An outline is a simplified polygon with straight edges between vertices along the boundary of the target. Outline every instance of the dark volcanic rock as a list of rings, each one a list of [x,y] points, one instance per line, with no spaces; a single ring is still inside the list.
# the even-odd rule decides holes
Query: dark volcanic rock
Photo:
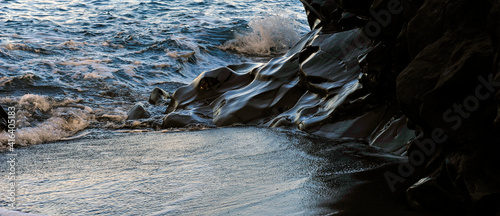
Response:
[[[386,94],[394,95],[393,91],[372,91],[372,89],[382,89],[393,85],[382,77],[390,59],[390,54],[386,54],[384,45],[365,38],[363,43],[356,43],[364,33],[360,28],[332,34],[312,31],[284,56],[273,59],[266,64],[251,64],[224,67],[201,74],[191,85],[177,89],[167,110],[168,115],[164,119],[163,127],[185,126],[191,124],[200,124],[222,126],[241,123],[262,124],[273,127],[294,126],[301,130],[333,138],[346,137],[358,138],[374,141],[391,149],[401,149],[405,144],[405,138],[395,146],[389,145],[393,140],[386,135],[377,137],[373,131],[381,131],[385,125],[393,127],[392,132],[407,134],[404,124],[393,124],[393,121],[400,122],[399,118],[390,118],[399,112],[394,97]],[[363,74],[375,73],[368,80]]]
[[[500,55],[500,2],[493,0],[303,0],[312,30],[287,53],[264,64],[247,64],[223,67],[203,73],[188,86],[180,88],[173,94],[162,127],[181,127],[194,124],[221,126],[236,124],[253,124],[274,127],[292,127],[314,134],[331,138],[355,138],[397,154],[409,156],[412,175],[406,175],[395,188],[404,188],[410,205],[421,210],[445,211],[451,214],[480,215],[492,215],[500,213],[500,160],[496,159],[500,146]],[[421,155],[418,163],[414,155]]]
[[[150,104],[155,105],[161,100],[168,99],[170,96],[166,91],[157,87],[152,91],[152,92],[148,101]]]
[[[399,75],[397,81],[397,97],[402,110],[419,131],[423,133],[422,140],[433,141],[441,151],[433,151],[422,170],[424,174],[429,175],[428,179],[435,179],[424,184],[417,184],[408,190],[408,195],[413,206],[426,209],[433,208],[461,209],[461,214],[486,215],[494,215],[499,209],[486,203],[500,203],[498,188],[500,184],[500,163],[491,152],[498,152],[498,131],[495,131],[494,123],[498,108],[493,96],[500,86],[492,80],[497,71],[498,41],[498,9],[492,8],[490,1],[437,1],[427,0],[410,20],[400,36],[406,39],[407,43],[401,43],[399,48],[403,53],[406,48],[410,63]],[[435,142],[433,133],[443,131],[445,139]],[[439,196],[441,205],[428,201]],[[410,149],[409,154],[419,151],[416,147]]]
[[[150,117],[150,113],[145,109],[143,104],[139,103],[135,105],[127,112],[127,120],[135,120],[144,118],[148,118]]]

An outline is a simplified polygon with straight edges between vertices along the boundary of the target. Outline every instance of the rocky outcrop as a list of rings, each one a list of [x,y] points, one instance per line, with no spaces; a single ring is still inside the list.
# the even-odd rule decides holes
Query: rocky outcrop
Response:
[[[400,73],[397,80],[397,91],[398,101],[403,111],[422,136],[412,143],[408,153],[419,151],[417,145],[425,140],[436,143],[437,150],[430,155],[421,169],[426,177],[425,184],[419,184],[408,190],[408,196],[413,206],[419,208],[435,208],[437,204],[428,201],[434,197],[442,197],[439,207],[449,209],[464,209],[468,214],[479,215],[492,215],[500,210],[494,203],[500,203],[500,162],[494,159],[499,149],[498,133],[495,129],[495,119],[498,111],[494,96],[498,91],[499,83],[494,81],[494,77],[498,72],[495,61],[498,51],[494,44],[498,37],[495,32],[498,27],[498,12],[493,1],[457,1],[425,1],[414,17],[406,25],[406,29],[398,36],[407,41],[406,51],[409,55],[411,62]],[[435,141],[433,133],[442,133],[443,140]]]
[[[332,33],[325,33],[318,29],[311,32],[284,56],[273,59],[265,64],[247,64],[220,68],[203,73],[188,86],[182,87],[175,92],[166,111],[167,115],[163,122],[163,127],[178,127],[194,124],[221,126],[236,124],[247,124],[266,125],[272,127],[294,127],[311,133],[333,138],[347,137],[365,140],[370,143],[384,145],[392,150],[404,148],[404,141],[409,138],[407,129],[401,122],[405,121],[399,110],[393,90],[395,77],[380,72],[389,68],[390,55],[386,54],[387,48],[383,43],[375,41],[365,36],[361,28]],[[399,141],[393,142],[396,136]]]
[[[141,103],[139,103],[135,105],[127,112],[127,120],[135,120],[143,118],[148,118],[150,117],[150,113],[145,109],[143,104]]]
[[[492,215],[500,213],[500,161],[495,159],[499,151],[500,113],[500,48],[500,2],[491,0],[468,1],[464,0],[309,0],[304,2],[312,31],[308,34],[283,56],[273,59],[265,64],[248,64],[228,66],[203,73],[188,86],[182,87],[173,94],[162,127],[181,127],[192,124],[219,126],[238,124],[266,125],[272,127],[293,127],[306,132],[331,138],[352,138],[410,158],[406,168],[388,177],[388,184],[396,190],[402,189],[412,207],[425,210],[441,210],[469,215]]]

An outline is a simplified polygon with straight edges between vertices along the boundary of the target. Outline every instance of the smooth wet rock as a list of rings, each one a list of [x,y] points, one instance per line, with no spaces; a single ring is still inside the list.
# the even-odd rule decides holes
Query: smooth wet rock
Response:
[[[246,64],[215,69],[203,73],[188,86],[182,87],[175,92],[166,111],[163,127],[181,127],[193,124],[215,125],[252,124],[274,127],[291,127],[316,135],[332,138],[355,138],[399,155],[411,156],[422,152],[421,142],[434,143],[433,151],[425,151],[425,158],[401,187],[406,188],[415,183],[406,193],[410,205],[421,210],[481,212],[480,208],[495,211],[499,199],[500,171],[495,154],[499,152],[500,132],[500,83],[500,36],[500,2],[491,0],[470,1],[462,0],[337,0],[306,0],[309,24],[313,30],[305,36],[283,56],[275,58],[264,64]],[[395,3],[402,4],[403,11],[391,12],[389,24],[377,17]],[[380,31],[369,33],[366,24],[380,24]]]
[[[157,87],[151,92],[151,94],[148,101],[150,104],[155,105],[161,100],[165,100],[169,98],[171,98],[170,97],[169,93]]]
[[[180,88],[175,92],[167,109],[163,127],[182,126],[198,123],[207,125],[207,119],[211,119],[211,123],[220,126],[236,124],[262,124],[272,126],[292,126],[311,133],[325,134],[342,125],[348,130],[330,137],[351,136],[357,138],[372,139],[373,130],[382,130],[395,113],[394,92],[387,92],[396,77],[388,66],[391,56],[381,43],[366,37],[362,29],[358,28],[347,31],[326,33],[320,28],[309,33],[283,56],[272,59],[266,64],[244,64],[239,66],[223,67],[202,73],[190,85]],[[316,0],[308,3],[321,7],[325,5],[330,5],[322,9],[322,13],[338,13],[336,6],[320,0]],[[377,79],[371,84],[360,80],[361,75],[366,72],[375,73]],[[369,93],[379,88],[383,89],[379,95]],[[407,144],[401,143],[399,147],[395,143],[391,148],[400,149]],[[362,66],[369,65],[368,70],[364,72]],[[386,136],[385,141],[390,142],[390,136]],[[350,17],[357,17],[352,12]]]
[[[305,131],[321,134],[335,139],[344,136],[372,140],[373,130],[382,130],[396,112],[392,111],[396,107],[394,101],[388,106],[384,104],[387,98],[394,100],[391,96],[379,96],[370,93],[369,89],[379,88],[379,86],[389,86],[390,79],[378,78],[377,85],[362,84],[359,79],[363,71],[360,64],[370,64],[370,70],[383,74],[388,70],[385,66],[390,56],[378,54],[385,49],[376,49],[375,43],[365,37],[362,44],[355,42],[364,36],[361,28],[352,30],[338,33],[325,33],[314,31],[307,35],[284,56],[272,59],[266,64],[246,64],[238,66],[224,67],[204,72],[189,85],[178,89],[174,94],[166,112],[163,127],[182,127],[187,125],[198,124],[222,126],[236,124],[262,124],[275,127],[284,126],[293,126]],[[395,149],[400,149],[407,144],[403,143],[385,144]],[[329,133],[337,127],[347,129],[342,132]],[[386,136],[385,141],[390,143],[390,136]],[[404,125],[393,126],[400,127]]]
[[[150,117],[150,113],[145,109],[143,104],[141,103],[139,103],[135,105],[127,112],[127,120],[136,120]]]
[[[175,91],[169,104],[165,112],[167,114],[177,110],[181,110],[193,103],[199,104],[198,107],[202,104],[206,106],[210,104],[214,99],[228,91],[234,89],[244,86],[251,82],[254,77],[254,71],[263,65],[259,64],[243,64],[241,65],[236,65],[219,68],[201,73],[191,84],[180,88]]]
[[[184,110],[182,111],[168,114],[163,118],[162,127],[163,128],[175,128],[191,126],[196,125],[213,126],[211,118],[203,118],[203,115],[195,114],[198,112],[195,110]]]

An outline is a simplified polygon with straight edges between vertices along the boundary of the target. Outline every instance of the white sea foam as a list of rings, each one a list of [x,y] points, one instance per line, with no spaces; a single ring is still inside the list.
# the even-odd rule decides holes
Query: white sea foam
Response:
[[[184,62],[187,62],[188,59],[193,56],[196,52],[192,51],[191,52],[189,51],[180,52],[174,51],[168,51],[168,49],[166,55],[172,58],[180,58],[184,59]]]
[[[254,18],[249,24],[250,31],[243,33],[238,33],[235,35],[235,39],[231,40],[220,46],[221,49],[228,50],[233,50],[242,53],[254,55],[262,55],[280,54],[285,52],[297,42],[301,38],[297,32],[297,24],[294,18],[279,14],[277,15],[268,15],[262,18]]]
[[[90,66],[93,70],[92,72],[82,74],[84,79],[97,79],[110,78],[114,78],[114,77],[113,73],[118,71],[118,69],[110,67],[109,68],[108,64],[113,61],[109,59],[100,60],[86,59],[71,59],[68,61],[63,61],[58,63],[65,66],[71,66],[75,68],[74,72],[75,71],[85,72],[88,71],[88,67]]]
[[[40,109],[40,110],[45,112],[49,110],[51,107],[51,105],[49,101],[49,98],[45,96],[36,95],[32,94],[27,94],[22,96],[19,102],[19,104],[28,108],[32,111],[35,109]],[[32,105],[34,106],[29,106]]]
[[[0,100],[3,102],[11,102],[18,101],[16,108],[17,132],[16,136],[17,144],[24,145],[56,141],[66,137],[72,136],[89,126],[90,122],[94,117],[92,108],[79,104],[83,99],[76,99],[66,98],[62,100],[57,100],[44,96],[32,94],[27,94],[15,99],[7,98]],[[8,138],[6,133],[0,133],[0,143],[7,143]]]
[[[18,130],[17,137],[20,144],[36,144],[60,140],[63,138],[74,135],[77,132],[87,127],[89,123],[88,120],[88,116],[86,112],[72,109],[72,110],[57,111],[62,116],[51,117],[46,121],[40,124],[33,127],[22,128]]]
[[[126,74],[132,77],[137,76],[137,75],[135,71],[135,67],[132,65],[124,65],[121,67]]]

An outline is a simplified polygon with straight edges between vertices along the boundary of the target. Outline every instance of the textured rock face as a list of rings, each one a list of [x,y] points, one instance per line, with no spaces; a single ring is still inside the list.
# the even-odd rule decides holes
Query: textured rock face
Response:
[[[223,67],[202,74],[188,86],[178,89],[173,95],[162,127],[177,127],[195,124],[222,126],[242,123],[249,124],[266,125],[272,127],[294,127],[311,133],[333,138],[346,137],[364,139],[369,143],[387,146],[390,150],[403,149],[407,139],[412,136],[408,129],[401,122],[405,121],[398,110],[391,84],[384,79],[388,77],[380,71],[387,69],[390,56],[386,54],[386,46],[365,36],[361,28],[332,33],[324,33],[318,29],[311,32],[284,56],[273,59],[265,64],[249,64]]]
[[[487,215],[498,212],[498,208],[487,203],[500,203],[499,195],[500,179],[500,164],[494,155],[498,152],[498,134],[495,130],[494,122],[497,115],[497,103],[494,96],[499,86],[492,78],[499,72],[495,67],[495,56],[498,56],[498,49],[494,46],[498,24],[490,24],[498,21],[498,12],[492,9],[492,2],[484,1],[425,1],[414,17],[408,22],[406,30],[399,35],[409,42],[406,49],[411,61],[397,77],[397,97],[401,108],[422,135],[422,139],[432,140],[432,133],[437,129],[445,131],[446,139],[437,144],[440,151],[433,152],[422,169],[434,183],[412,187],[408,194],[413,206],[421,208],[432,208],[434,204],[427,202],[433,195],[446,194],[447,200],[439,207],[453,209],[464,203],[474,203],[470,214]],[[416,147],[410,147],[410,155]]]
[[[265,64],[248,64],[224,67],[203,73],[188,86],[182,87],[175,92],[166,111],[162,127],[178,127],[194,124],[221,126],[236,124],[254,124],[275,127],[293,127],[310,133],[332,138],[356,138],[398,154],[408,155],[415,172],[412,177],[415,184],[405,192],[411,206],[426,210],[433,209],[472,215],[494,215],[500,213],[500,160],[496,160],[500,147],[500,56],[500,1],[489,0],[309,0],[305,4],[311,31],[286,54]],[[415,155],[421,155],[423,163],[412,164]]]

